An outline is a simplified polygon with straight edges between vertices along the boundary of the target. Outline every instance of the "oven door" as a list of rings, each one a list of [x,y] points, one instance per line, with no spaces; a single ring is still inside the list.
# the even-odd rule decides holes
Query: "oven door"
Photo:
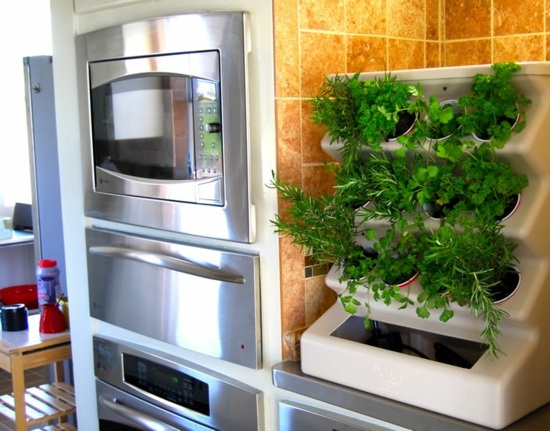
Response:
[[[86,229],[90,310],[91,316],[119,327],[168,343],[251,368],[261,368],[261,341],[259,299],[259,255],[170,242],[99,229]]]
[[[96,388],[98,396],[98,407],[99,431],[131,431],[135,430],[140,431],[146,430],[159,431],[211,431],[213,428],[208,427],[163,409],[122,391],[101,381],[96,380]]]

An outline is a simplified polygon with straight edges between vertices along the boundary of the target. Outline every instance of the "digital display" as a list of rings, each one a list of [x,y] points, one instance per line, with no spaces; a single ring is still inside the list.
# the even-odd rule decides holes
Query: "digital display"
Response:
[[[210,415],[209,394],[209,389],[208,384],[186,374],[163,365],[133,355],[123,354],[124,378],[125,382],[151,394],[170,402],[205,415]]]

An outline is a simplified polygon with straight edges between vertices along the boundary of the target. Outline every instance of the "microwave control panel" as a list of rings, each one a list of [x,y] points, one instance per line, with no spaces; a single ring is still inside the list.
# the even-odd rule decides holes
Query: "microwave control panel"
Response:
[[[200,79],[194,79],[194,93],[195,153],[196,178],[201,178],[218,177],[223,176],[223,150],[222,139],[221,118],[218,83]]]

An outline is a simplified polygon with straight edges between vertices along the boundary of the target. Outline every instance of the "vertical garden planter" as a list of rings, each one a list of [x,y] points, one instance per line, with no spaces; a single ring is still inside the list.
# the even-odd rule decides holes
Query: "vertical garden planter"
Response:
[[[550,190],[542,186],[550,178],[550,150],[546,140],[550,127],[550,63],[527,63],[512,77],[512,83],[533,103],[524,106],[527,122],[520,134],[512,133],[511,138],[499,152],[498,159],[527,177],[530,185],[521,192],[521,205],[513,216],[502,221],[502,235],[514,243],[515,263],[521,283],[513,295],[494,308],[503,312],[498,339],[500,353],[496,359],[487,354],[488,346],[480,335],[486,327],[482,319],[472,314],[468,306],[453,301],[444,310],[455,315],[447,321],[440,321],[437,312],[426,318],[420,318],[414,306],[403,307],[408,298],[416,298],[423,293],[422,276],[400,292],[400,301],[373,301],[372,292],[357,290],[352,308],[354,316],[338,301],[303,334],[301,341],[302,372],[310,375],[495,429],[500,429],[550,401],[550,344],[545,341],[550,335],[550,314],[546,308],[550,301],[550,274],[548,259],[550,251],[550,233],[545,227],[545,221],[550,214]],[[397,74],[400,81],[414,85],[420,83],[425,94],[434,95],[441,101],[457,99],[470,92],[473,75],[491,72],[490,66],[470,66],[466,67],[403,71]],[[378,334],[365,328],[362,322],[366,316],[378,323],[383,333],[395,341],[398,333],[399,342],[421,352],[423,357],[405,350],[382,348],[375,338]],[[341,296],[349,292],[350,282],[343,277],[343,266],[341,262],[333,266],[326,279],[327,285]],[[342,160],[342,144],[331,137],[324,137],[321,147],[336,160]],[[388,220],[372,218],[364,221],[375,230],[388,225]],[[440,224],[425,215],[427,225],[437,228]],[[385,74],[361,74],[361,79],[372,79]],[[467,204],[464,208],[475,211],[475,205]],[[396,149],[399,143],[391,143]]]

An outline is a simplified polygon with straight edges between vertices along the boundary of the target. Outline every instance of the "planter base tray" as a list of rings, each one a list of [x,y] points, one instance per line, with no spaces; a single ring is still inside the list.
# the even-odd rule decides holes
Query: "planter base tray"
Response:
[[[507,337],[502,346],[508,354],[495,360],[488,359],[475,342],[390,324],[381,326],[382,333],[400,332],[405,343],[411,343],[415,349],[425,351],[431,359],[423,359],[410,351],[398,352],[364,344],[372,334],[364,328],[362,317],[352,316],[345,312],[338,301],[301,336],[301,357],[302,371],[306,374],[367,392],[496,429],[503,428],[549,401],[548,374],[540,376],[541,368],[537,361],[536,348],[537,340],[517,334]],[[447,347],[474,365],[470,369],[435,361],[433,345],[438,342]]]

